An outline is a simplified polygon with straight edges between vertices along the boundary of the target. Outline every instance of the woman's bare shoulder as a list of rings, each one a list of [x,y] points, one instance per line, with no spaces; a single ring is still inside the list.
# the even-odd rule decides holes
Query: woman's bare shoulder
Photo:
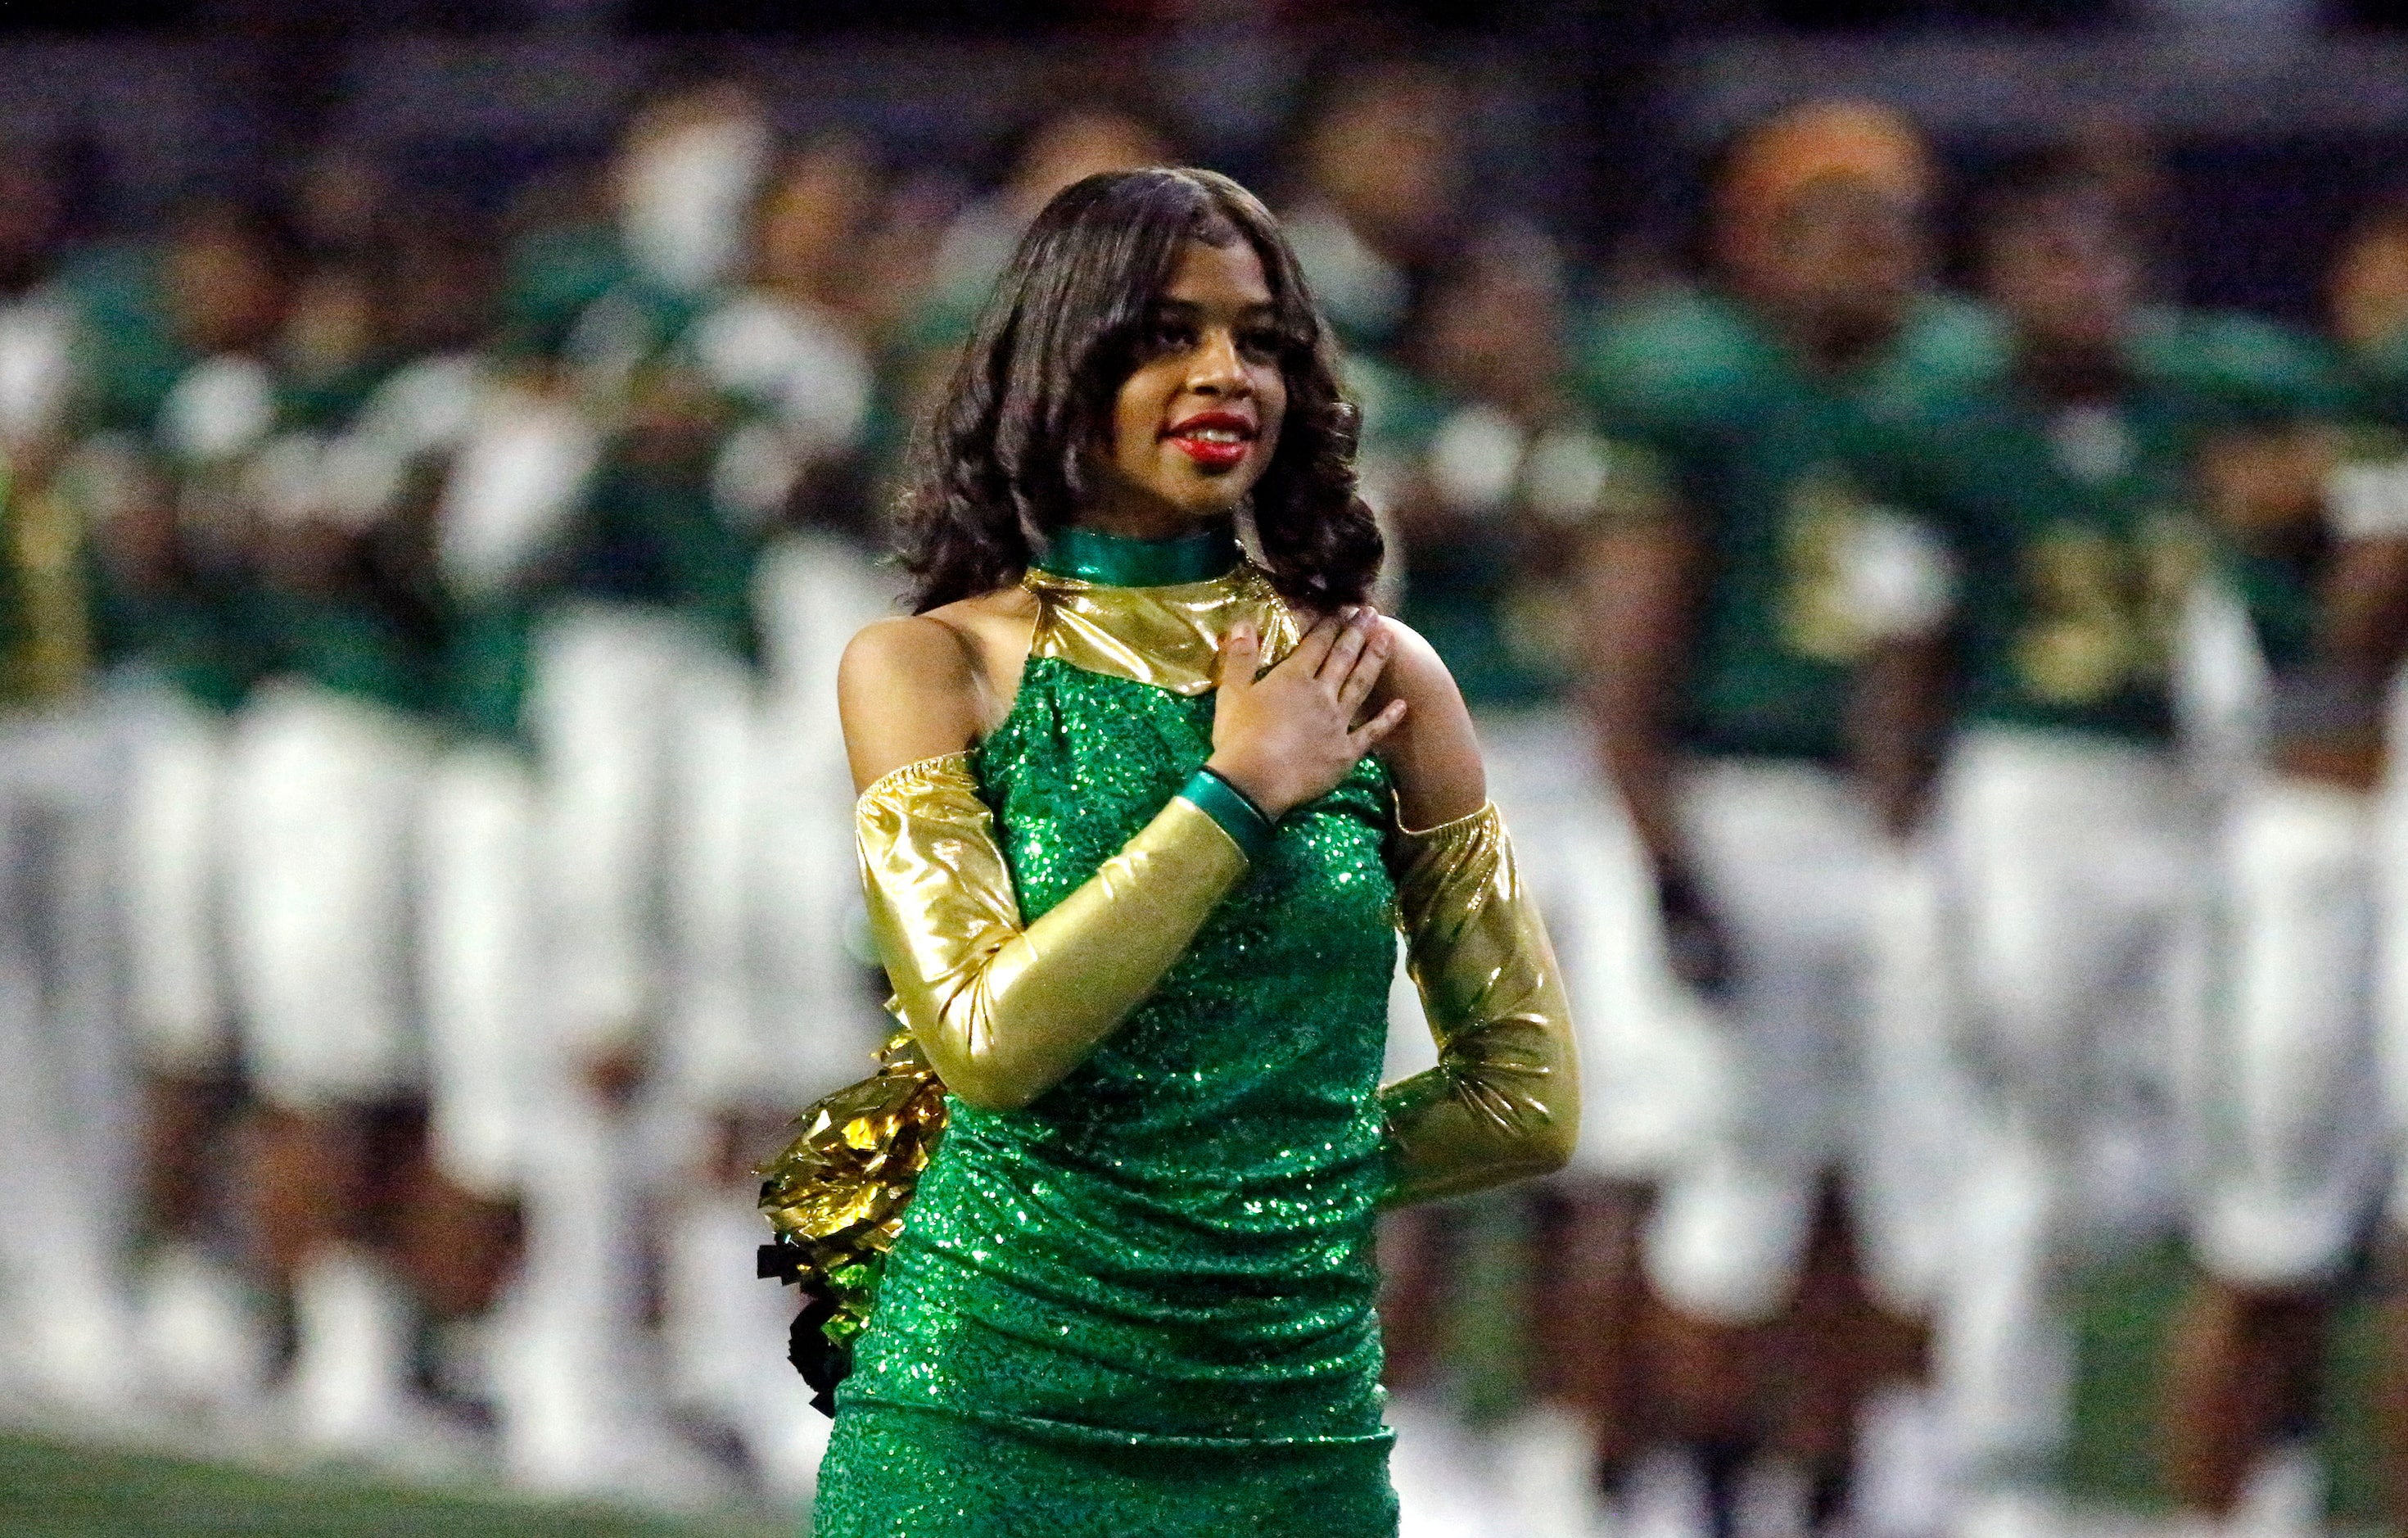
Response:
[[[1449,668],[1431,643],[1405,623],[1392,615],[1382,614],[1379,625],[1391,642],[1390,660],[1383,682],[1394,697],[1404,697],[1414,710],[1429,709],[1461,714],[1468,725],[1469,715]]]
[[[1037,599],[1026,588],[1014,585],[951,602],[918,617],[935,621],[976,640],[984,649],[999,638],[1025,640],[1037,616]]]
[[[862,628],[847,646],[838,668],[838,697],[850,762],[857,785],[865,786],[897,767],[971,747],[992,725],[998,695],[1007,701],[1017,672],[1007,686],[998,674],[1007,657],[1025,652],[1034,610],[1021,590],[1012,589],[957,601],[922,614],[881,620]]]
[[[1486,799],[1485,776],[1470,713],[1447,666],[1428,641],[1402,622],[1384,614],[1380,622],[1391,643],[1390,656],[1373,703],[1401,698],[1408,705],[1405,719],[1382,746],[1381,755],[1396,782],[1401,817],[1408,827],[1429,827],[1477,812]]]

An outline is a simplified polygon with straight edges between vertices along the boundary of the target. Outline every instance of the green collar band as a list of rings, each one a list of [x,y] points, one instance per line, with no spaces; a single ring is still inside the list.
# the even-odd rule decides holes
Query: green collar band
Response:
[[[1167,586],[1209,581],[1226,575],[1239,565],[1243,555],[1231,526],[1223,524],[1193,535],[1162,541],[1117,536],[1083,526],[1066,526],[1054,531],[1045,551],[1034,559],[1038,570],[1102,586],[1136,587]]]

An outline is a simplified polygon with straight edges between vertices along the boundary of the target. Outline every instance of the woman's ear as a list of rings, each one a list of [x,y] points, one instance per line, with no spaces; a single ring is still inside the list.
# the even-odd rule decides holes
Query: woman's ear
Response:
[[[1096,446],[1082,436],[1073,436],[1066,442],[1060,468],[1060,480],[1068,508],[1080,508],[1087,505],[1096,494],[1090,474],[1092,463],[1091,451]],[[1041,548],[1041,539],[1031,548]]]

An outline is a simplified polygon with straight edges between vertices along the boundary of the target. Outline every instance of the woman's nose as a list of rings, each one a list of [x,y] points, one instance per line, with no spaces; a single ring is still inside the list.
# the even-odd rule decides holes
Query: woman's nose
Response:
[[[1251,386],[1234,335],[1226,331],[1214,331],[1207,334],[1197,352],[1189,381],[1189,389],[1201,394],[1231,395],[1250,392]]]

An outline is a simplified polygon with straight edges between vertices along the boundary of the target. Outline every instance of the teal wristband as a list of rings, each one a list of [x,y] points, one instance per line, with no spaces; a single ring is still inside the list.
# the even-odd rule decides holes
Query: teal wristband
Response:
[[[1198,769],[1178,794],[1211,818],[1237,843],[1251,864],[1261,864],[1276,838],[1276,825],[1250,797],[1210,769]]]

